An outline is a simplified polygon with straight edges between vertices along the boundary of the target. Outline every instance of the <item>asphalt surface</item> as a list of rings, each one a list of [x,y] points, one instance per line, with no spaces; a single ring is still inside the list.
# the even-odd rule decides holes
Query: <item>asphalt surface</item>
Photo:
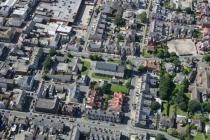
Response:
[[[87,120],[83,118],[78,118],[76,119],[65,116],[61,116],[49,114],[35,113],[27,112],[23,112],[7,110],[0,109],[0,113],[4,114],[7,116],[14,116],[22,118],[28,117],[31,118],[35,117],[39,117],[47,119],[51,119],[54,121],[61,121],[67,125],[72,125],[90,128],[101,128],[114,131],[121,131],[123,134],[128,135],[132,133],[143,134],[145,134],[145,132],[150,133],[155,135],[157,134],[161,134],[165,136],[168,140],[177,140],[177,138],[175,138],[169,135],[165,132],[159,131],[160,130],[155,130],[140,128],[134,127],[129,125],[119,124],[111,124],[106,122]]]

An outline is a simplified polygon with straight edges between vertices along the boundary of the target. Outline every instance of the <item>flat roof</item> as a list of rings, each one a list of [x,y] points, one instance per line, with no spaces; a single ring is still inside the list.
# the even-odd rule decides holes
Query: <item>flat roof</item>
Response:
[[[47,11],[52,11],[53,14],[52,15],[51,19],[54,20],[66,22],[70,22],[73,23],[78,12],[81,4],[82,2],[82,0],[61,0],[63,1],[58,1],[49,3],[45,2],[40,2],[40,3],[37,9],[43,8],[49,10]]]
[[[64,25],[60,25],[57,29],[57,32],[66,33],[67,33],[67,34],[71,32],[72,28],[72,27]]]
[[[0,7],[1,6],[4,6],[13,7],[17,1],[18,0],[6,0],[5,2],[1,3]]]
[[[36,108],[40,108],[53,109],[56,105],[57,99],[51,99],[39,98],[36,103]]]
[[[18,8],[20,9],[15,9],[13,13],[12,14],[14,15],[21,16],[25,15],[28,9],[26,8]]]

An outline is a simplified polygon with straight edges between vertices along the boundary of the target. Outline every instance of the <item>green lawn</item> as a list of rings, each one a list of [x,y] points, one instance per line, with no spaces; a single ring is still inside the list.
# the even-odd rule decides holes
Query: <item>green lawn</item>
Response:
[[[189,100],[191,100],[191,93],[185,93]]]
[[[203,134],[201,133],[197,133],[197,134],[194,138],[193,140],[205,140],[205,138]]]
[[[172,3],[171,5],[170,0],[165,0],[163,4],[163,7],[167,8],[165,9],[169,9],[173,8]]]
[[[194,114],[193,113],[192,118],[195,119],[208,118],[208,115],[204,114]],[[205,122],[208,123],[210,122]]]
[[[120,59],[109,59],[108,62],[118,64],[120,63]]]
[[[207,137],[206,140],[210,140],[210,135],[205,136]]]
[[[132,70],[133,68],[134,67],[130,64],[126,64],[126,69],[128,70]]]
[[[114,92],[119,92],[128,93],[128,89],[129,90],[126,86],[122,85],[112,85],[111,90]]]
[[[188,115],[187,112],[182,111],[178,106],[177,109],[177,115],[187,116]]]
[[[182,72],[187,75],[192,71],[192,68],[188,67],[184,66],[186,67],[184,67]]]
[[[167,115],[167,102],[162,102],[162,113],[166,115]]]
[[[145,49],[143,49],[143,57],[148,58],[150,58],[152,55]]]
[[[177,116],[178,115],[187,116],[187,112],[182,111],[178,106],[176,109]],[[170,116],[174,114],[173,113],[175,112],[175,105],[170,105],[170,111],[169,109]]]
[[[83,68],[82,75],[84,75],[88,74],[89,70],[91,66],[91,63],[88,61],[83,61]]]
[[[105,80],[109,81],[113,78],[111,77],[99,75],[96,75],[96,73],[92,73],[92,78],[100,80]]]
[[[163,102],[162,103],[162,114],[163,114],[167,115],[167,102],[165,101]],[[175,115],[174,114],[175,110],[175,105],[170,105],[169,110],[169,116]],[[187,112],[183,112],[181,109],[180,110],[178,106],[176,110],[177,115],[187,116]]]
[[[169,116],[172,116],[174,114],[175,110],[175,105],[170,105],[169,112]]]

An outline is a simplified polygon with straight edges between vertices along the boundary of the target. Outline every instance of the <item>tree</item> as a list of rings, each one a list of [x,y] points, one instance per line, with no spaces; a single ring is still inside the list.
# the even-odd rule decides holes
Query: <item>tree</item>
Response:
[[[89,86],[89,87],[91,90],[95,89],[95,87],[97,83],[96,81],[92,81]]]
[[[157,140],[167,140],[164,135],[160,134],[157,134],[156,139]]]
[[[116,16],[114,20],[114,22],[117,26],[122,27],[126,25],[125,19],[124,19],[120,16]]]
[[[210,112],[210,102],[205,102],[202,104],[202,108],[204,112]]]
[[[67,55],[69,58],[73,58],[73,55],[69,52]]]
[[[100,7],[99,7],[95,9],[95,13],[98,15],[100,11]]]
[[[26,60],[25,63],[27,65],[31,62],[28,60]]]
[[[178,133],[175,128],[168,128],[167,131],[168,134],[176,137],[178,134]]]
[[[131,79],[130,79],[125,83],[127,84],[125,84],[127,88],[131,88]]]
[[[169,54],[169,58],[167,60],[172,63],[176,65],[174,66],[176,66],[180,65],[181,61],[180,63],[179,57],[176,55],[177,54],[173,52]]]
[[[123,35],[121,33],[117,35],[118,41],[123,41],[124,39]]]
[[[121,63],[123,66],[126,62],[127,58],[126,50],[123,48],[121,52],[120,61],[121,59]]]
[[[165,58],[169,58],[170,57],[170,53],[168,52],[167,45],[166,47],[162,47],[157,49],[155,53],[155,55],[159,58],[164,59]]]
[[[191,135],[190,136],[191,129],[191,125],[188,124],[186,127],[186,133],[185,140],[190,140],[191,138],[190,139]]]
[[[41,77],[45,80],[49,80],[49,77],[45,74]]]
[[[188,79],[185,78],[182,83],[183,87],[183,92],[188,92],[188,88],[190,83],[189,83]]]
[[[198,30],[194,30],[192,34],[194,38],[199,39],[199,40],[202,39],[203,34],[201,34],[203,33]]]
[[[43,66],[45,71],[48,71],[51,67],[53,61],[52,60],[50,56],[47,56],[47,57],[44,62]]]
[[[100,86],[99,90],[102,94],[111,95],[112,95],[113,92],[111,90],[111,84],[107,83],[108,84],[104,84],[101,88]]]
[[[155,101],[156,102],[152,102],[150,107],[153,111],[157,111],[160,107],[160,104],[159,103]]]
[[[89,58],[93,61],[104,61],[102,57],[103,56],[94,55],[90,55]]]
[[[160,91],[160,95],[161,99],[165,100],[169,100],[171,96],[171,94],[174,88],[174,84],[172,80],[172,77],[168,74],[163,74],[165,75],[161,75],[160,78],[160,86],[159,84]]]
[[[207,62],[209,62],[210,60],[210,55],[208,54],[204,56],[203,59]]]
[[[147,68],[142,65],[141,64],[138,68],[138,70],[141,74],[142,73],[147,71]]]
[[[55,48],[50,48],[49,54],[51,57],[55,55],[56,55],[56,51]]]
[[[188,107],[188,100],[189,100],[185,93],[189,90],[188,89],[189,83],[187,79],[185,79],[181,84],[174,89],[173,94],[174,96],[175,94],[174,99],[174,103],[183,111],[187,111]]]
[[[187,102],[180,102],[182,103],[178,104],[178,107],[183,111],[187,111]]]
[[[142,23],[146,23],[147,21],[147,13],[146,12],[142,12],[142,13],[138,15],[139,18]]]
[[[190,100],[188,104],[188,111],[192,113],[195,113],[197,111],[201,111],[201,105],[199,101],[197,100]]]
[[[186,7],[188,8],[185,8],[185,12],[188,14],[194,14],[194,13],[190,7]]]
[[[192,70],[192,68],[188,67],[184,67],[183,66],[182,71],[185,75],[188,75]]]

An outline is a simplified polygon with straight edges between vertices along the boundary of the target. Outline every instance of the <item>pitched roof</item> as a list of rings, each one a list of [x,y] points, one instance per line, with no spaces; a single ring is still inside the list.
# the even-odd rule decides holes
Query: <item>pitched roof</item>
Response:
[[[103,62],[96,62],[96,69],[106,71],[116,72],[120,72],[123,73],[124,71],[124,67],[116,64],[114,64]]]

